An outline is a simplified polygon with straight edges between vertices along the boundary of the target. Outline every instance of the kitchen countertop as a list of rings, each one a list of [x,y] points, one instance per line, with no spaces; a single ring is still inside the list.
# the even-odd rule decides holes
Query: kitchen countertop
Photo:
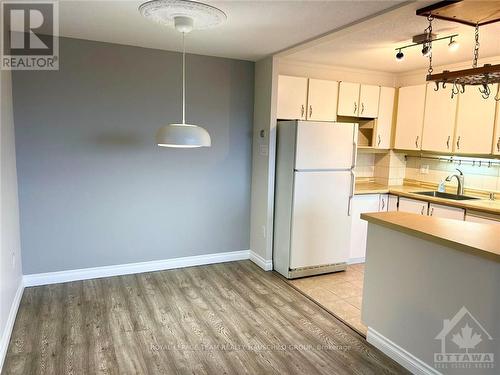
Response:
[[[404,197],[455,207],[493,214],[500,215],[500,200],[493,200],[485,199],[462,201],[457,201],[449,199],[425,196],[416,194],[414,192],[429,191],[434,190],[434,189],[422,186],[407,185],[391,186],[386,186],[370,182],[360,182],[355,184],[355,195],[368,194],[385,194],[387,193]]]
[[[442,218],[421,215],[403,212],[379,212],[377,213],[367,213],[361,214],[361,218],[371,223],[379,225],[427,240],[432,241],[444,246],[449,247],[500,262],[500,230],[499,225],[468,222]]]

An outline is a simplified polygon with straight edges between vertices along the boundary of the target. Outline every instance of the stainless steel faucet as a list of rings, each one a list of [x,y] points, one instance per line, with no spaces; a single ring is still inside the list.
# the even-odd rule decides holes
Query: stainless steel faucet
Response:
[[[455,169],[460,173],[458,174],[453,174],[447,177],[446,176],[446,181],[449,182],[451,181],[453,177],[456,177],[458,183],[457,190],[457,195],[463,195],[464,193],[464,176],[461,170],[457,168]]]

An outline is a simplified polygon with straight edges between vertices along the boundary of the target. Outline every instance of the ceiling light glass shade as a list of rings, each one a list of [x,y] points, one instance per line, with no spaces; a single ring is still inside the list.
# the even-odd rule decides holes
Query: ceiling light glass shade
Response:
[[[199,126],[190,124],[169,124],[161,127],[157,132],[156,139],[158,146],[167,147],[184,148],[211,147],[211,139],[209,133],[203,128]]]

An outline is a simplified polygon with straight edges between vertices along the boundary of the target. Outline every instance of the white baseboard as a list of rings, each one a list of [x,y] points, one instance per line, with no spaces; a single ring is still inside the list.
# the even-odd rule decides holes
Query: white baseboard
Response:
[[[347,263],[350,264],[366,263],[365,262],[365,257],[361,257],[359,258],[350,258]]]
[[[267,260],[258,254],[250,250],[249,253],[249,259],[256,264],[261,268],[266,271],[270,271],[273,269],[273,265],[272,260]]]
[[[240,251],[228,252],[185,257],[154,261],[124,264],[63,271],[24,275],[23,280],[26,287],[35,286],[67,282],[122,275],[165,270],[193,266],[203,265],[249,259],[250,257],[250,250],[244,250]]]
[[[390,340],[369,326],[367,332],[367,341],[373,345],[395,361],[407,369],[413,374],[418,375],[442,375],[441,373]]]
[[[3,335],[0,338],[0,372],[1,374],[3,365],[7,352],[8,347],[10,340],[18,310],[20,304],[24,289],[23,280],[20,280],[20,282],[10,309]]]

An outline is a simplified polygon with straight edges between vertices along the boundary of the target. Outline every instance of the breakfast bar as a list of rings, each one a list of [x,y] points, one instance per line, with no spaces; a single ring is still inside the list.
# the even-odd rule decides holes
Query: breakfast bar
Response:
[[[451,369],[466,374],[473,369],[479,373],[490,373],[496,359],[500,358],[500,298],[500,226],[493,224],[481,224],[400,212],[380,212],[360,215],[368,224],[368,231],[362,313],[362,320],[368,327],[367,340],[406,367],[414,373],[446,373]],[[468,354],[477,354],[474,360]]]

